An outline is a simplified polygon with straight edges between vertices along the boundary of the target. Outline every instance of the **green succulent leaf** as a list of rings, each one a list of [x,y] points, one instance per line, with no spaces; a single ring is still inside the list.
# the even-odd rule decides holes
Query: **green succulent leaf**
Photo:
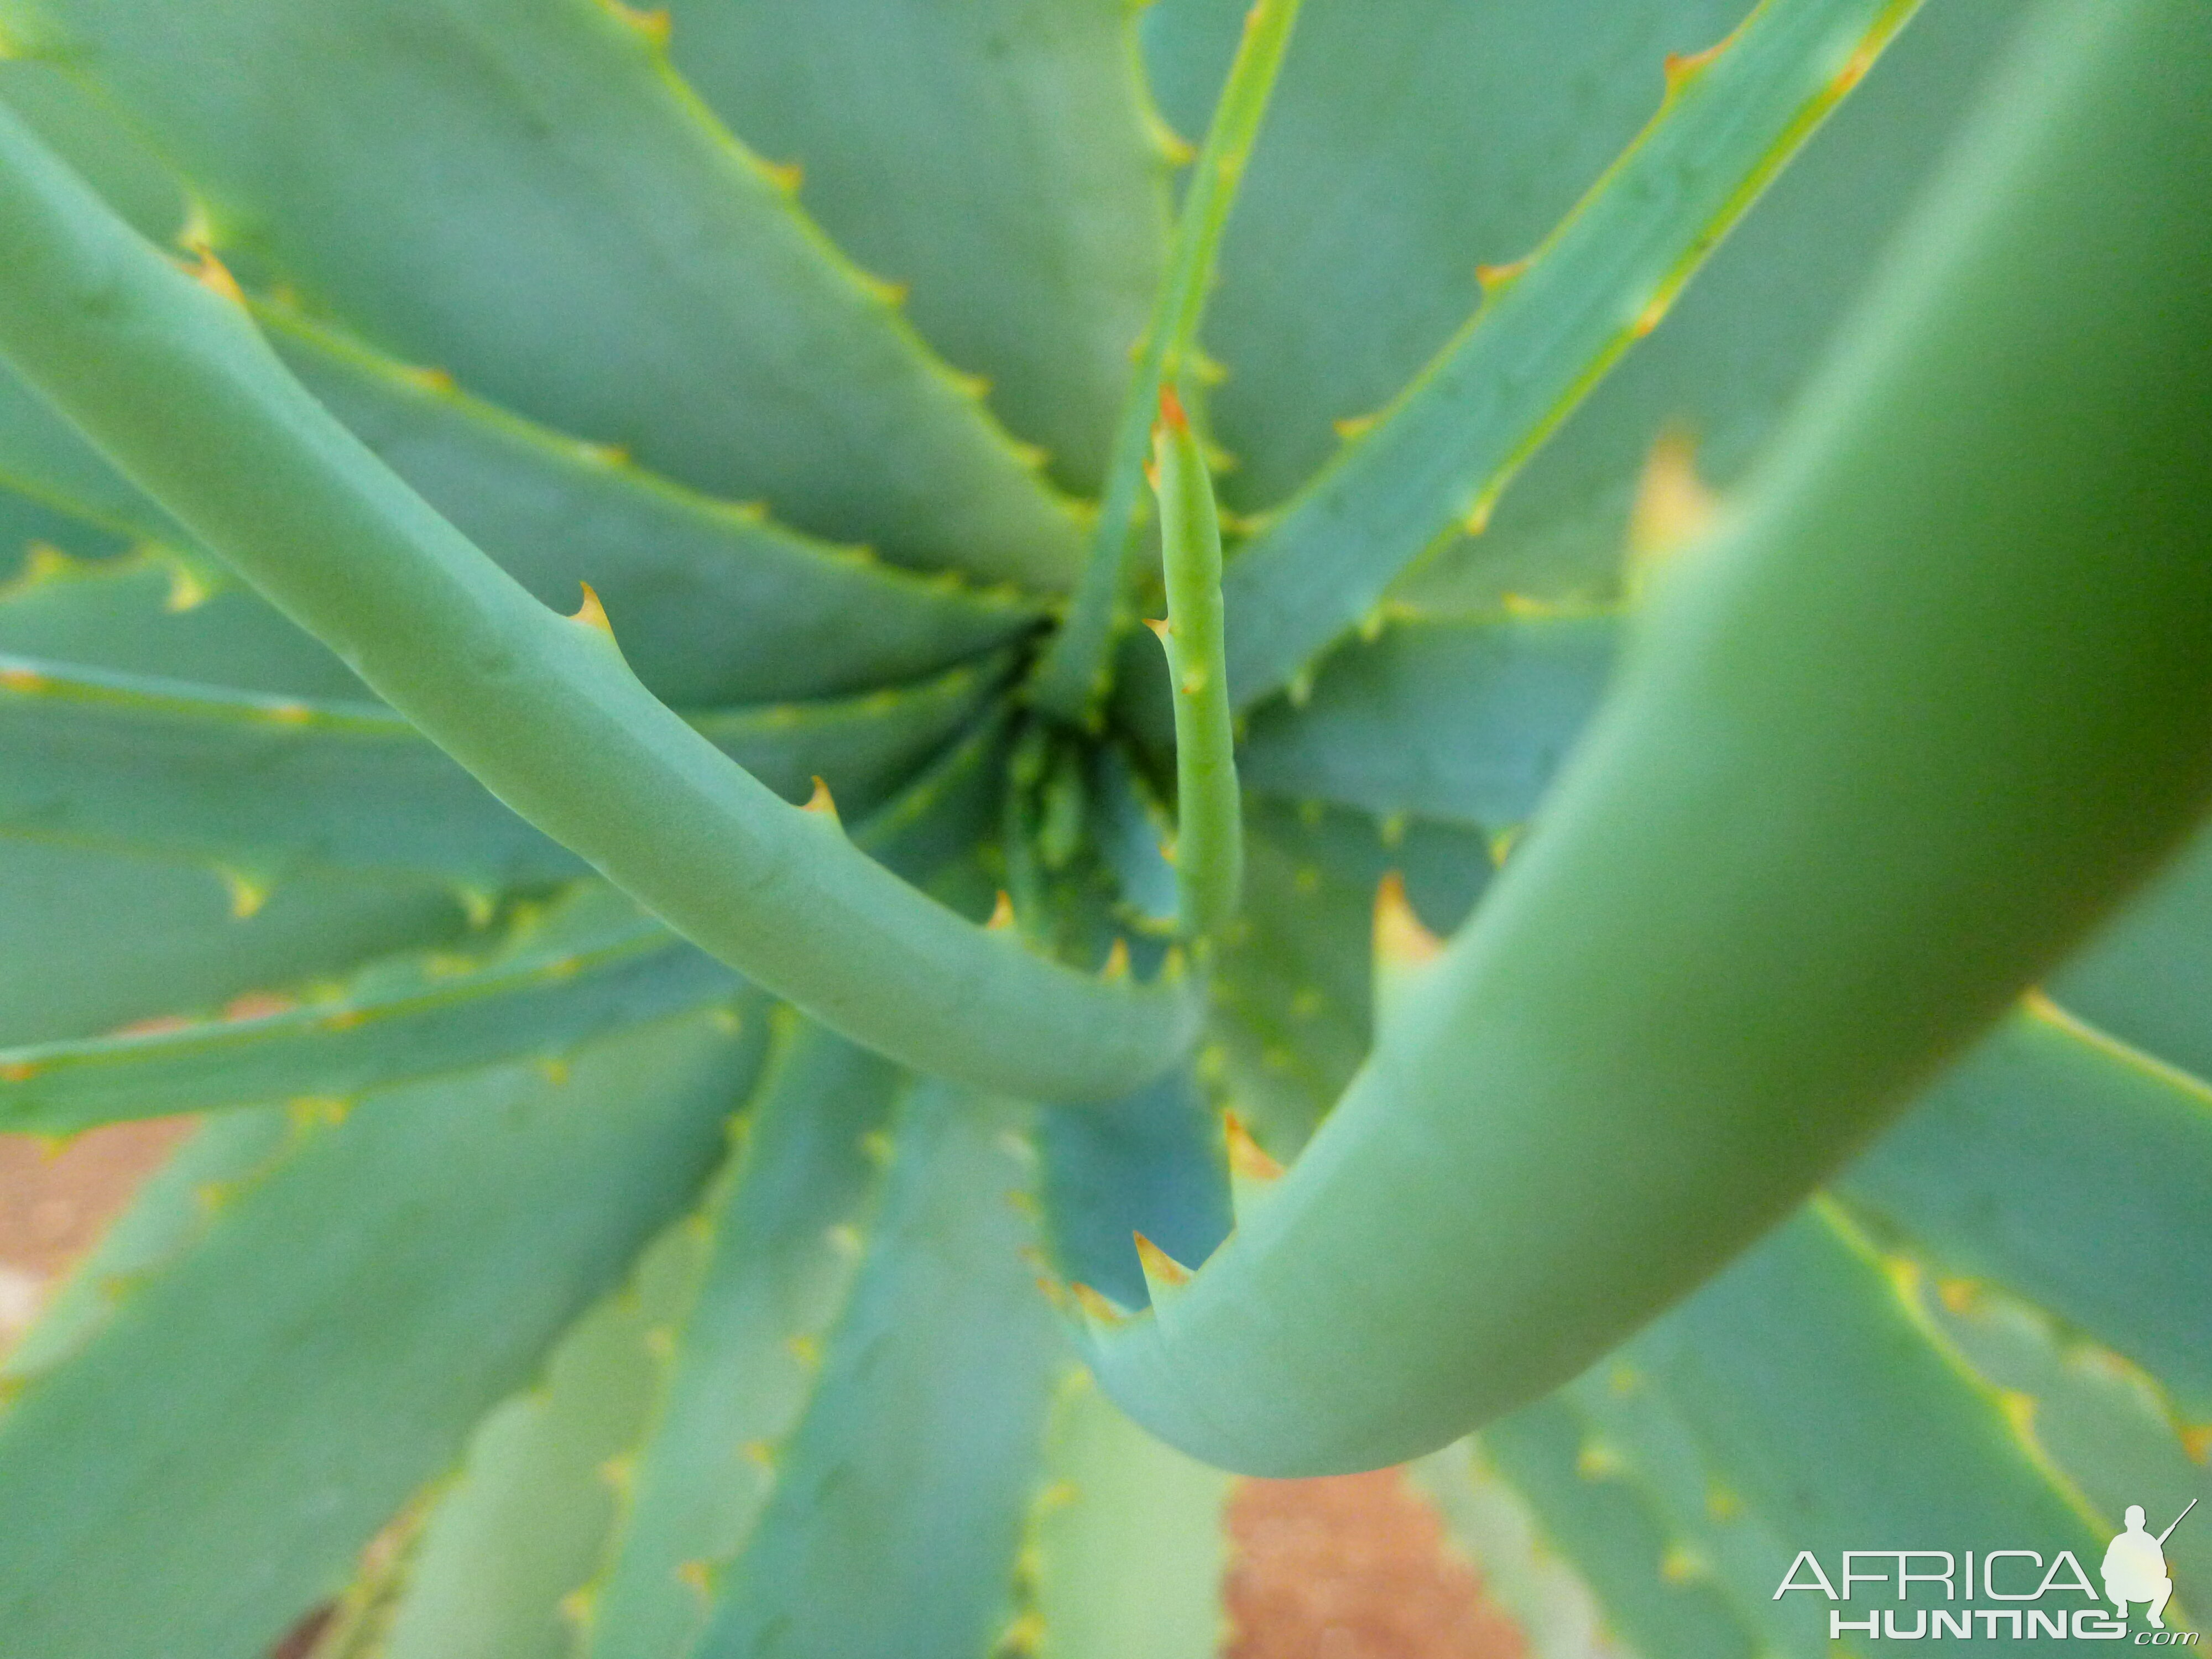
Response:
[[[1231,694],[1242,707],[1289,683],[1310,659],[1367,616],[1395,579],[1455,527],[1481,523],[1510,476],[1617,356],[1652,327],[1712,246],[1911,15],[1910,0],[1765,0],[1714,56],[1681,62],[1658,116],[1520,269],[1498,277],[1480,309],[1363,434],[1246,542],[1225,575]]]
[[[371,702],[312,702],[91,671],[0,653],[0,740],[11,761],[0,782],[0,833],[178,858],[227,858],[267,872],[328,869],[416,871],[489,889],[586,874],[582,861],[516,816],[401,716]],[[1005,662],[957,667],[931,681],[830,702],[694,714],[692,727],[788,802],[804,803],[820,777],[844,810],[863,814],[880,805],[924,760],[974,720],[1007,672]]]
[[[1608,614],[1503,613],[1464,617],[1413,612],[1389,618],[1371,641],[1347,644],[1324,662],[1302,702],[1277,698],[1253,711],[1239,755],[1240,773],[1256,792],[1332,802],[1386,818],[1400,814],[1479,826],[1497,834],[1528,821],[1571,744],[1596,708],[1611,671],[1622,623]]]
[[[2202,1082],[2124,1045],[2038,998],[2020,1012],[1934,1089],[1841,1178],[1840,1192],[1911,1240],[1909,1248],[1948,1273],[1995,1280],[2156,1374],[2195,1419],[2212,1419],[2212,1217],[2199,1199],[2212,1185],[2212,1092]],[[2161,1218],[2155,1246],[2147,1246],[2136,1218],[2148,1212]]]
[[[716,1577],[743,1548],[775,1489],[786,1443],[808,1408],[823,1371],[823,1346],[849,1297],[883,1183],[884,1138],[902,1081],[896,1069],[784,1010],[779,1013],[778,1042],[748,1115],[737,1156],[702,1210],[698,1229],[704,1261],[696,1296],[671,1330],[672,1359],[648,1420],[625,1456],[622,1510],[584,1601],[583,1650],[592,1659],[681,1659],[714,1610]]]
[[[1789,442],[1716,542],[1668,580],[1614,695],[1480,912],[1393,1015],[1367,1064],[1288,1176],[1170,1304],[1090,1334],[1086,1354],[1123,1407],[1171,1443],[1255,1474],[1287,1474],[1377,1465],[1426,1449],[1565,1381],[1751,1243],[1874,1133],[2182,843],[2212,799],[2212,566],[2206,565],[2212,294],[2194,240],[2159,251],[2127,228],[2180,224],[2169,198],[2212,180],[2212,41],[2184,11],[2149,0],[2137,6],[2059,6],[2023,40],[1942,191],[1929,200]],[[2094,289],[2104,301],[2090,330],[2059,296]]]
[[[1194,1031],[1195,987],[1180,975],[1144,986],[1103,984],[969,925],[853,849],[831,814],[791,810],[652,696],[629,670],[596,599],[565,619],[540,605],[371,456],[282,369],[234,298],[198,284],[141,242],[25,131],[0,114],[0,240],[23,252],[0,292],[0,341],[157,498],[184,512],[191,527],[504,800],[713,953],[831,1025],[913,1065],[989,1085],[1053,1097],[1110,1097],[1178,1059]],[[1012,1051],[991,1041],[1018,1022],[1046,1039]],[[222,465],[236,452],[258,458],[245,476]]]
[[[842,0],[793,9],[756,1],[678,0],[670,9],[672,64],[741,138],[763,155],[799,169],[798,198],[854,260],[904,289],[914,325],[952,363],[985,377],[989,404],[1013,431],[1043,447],[1054,477],[1069,488],[1093,489],[1102,475],[1129,363],[1164,256],[1169,150],[1133,72],[1136,48],[1130,9],[1117,0],[1046,5],[1009,0],[954,8]]]
[[[764,499],[781,518],[820,534],[878,544],[890,557],[1054,587],[1071,580],[1077,522],[984,416],[972,392],[925,350],[883,292],[835,252],[791,204],[774,172],[737,145],[672,76],[653,36],[593,0],[379,0],[377,4],[234,0],[161,16],[112,0],[9,0],[0,18],[18,52],[55,60],[123,106],[191,185],[210,240],[249,270],[265,270],[401,359],[445,369],[475,392],[580,437],[627,449],[651,469],[732,500]],[[841,405],[822,386],[866,384],[869,403]]]
[[[1042,1486],[1031,1522],[1028,1550],[1030,1619],[1021,1633],[1038,1659],[1212,1659],[1224,1636],[1218,1586],[1228,1556],[1223,1511],[1231,1486],[1228,1477],[1152,1439],[1118,1412],[1085,1373],[1076,1370],[1064,1379],[1048,1426]]]
[[[891,1133],[895,1162],[845,1313],[823,1343],[822,1374],[802,1420],[776,1457],[775,1488],[737,1559],[714,1582],[718,1603],[692,1652],[699,1659],[730,1659],[769,1650],[794,1659],[896,1652],[984,1655],[1010,1616],[1014,1559],[1026,1504],[1035,1488],[1047,1409],[1065,1352],[1023,1254],[1031,1234],[1021,1205],[1033,1162],[1020,1110],[923,1082],[908,1091]]]
[[[661,1341],[696,1289],[701,1242],[688,1221],[677,1224],[647,1248],[623,1287],[588,1310],[550,1350],[536,1385],[495,1407],[477,1427],[458,1477],[441,1494],[409,1551],[404,1586],[378,1649],[378,1659],[570,1659],[575,1634],[574,1595],[591,1575],[616,1518],[625,1455],[641,1432],[669,1359]]]
[[[483,901],[441,883],[412,878],[310,875],[264,886],[252,872],[131,857],[77,848],[0,838],[0,1043],[16,1045],[92,1036],[151,1018],[209,1014],[234,999],[340,973],[372,957],[453,945],[467,933],[471,906]]]
[[[174,1659],[228,1659],[266,1649],[308,1605],[339,1587],[362,1544],[413,1491],[452,1462],[480,1413],[523,1382],[574,1315],[619,1278],[636,1249],[690,1201],[721,1143],[721,1124],[759,1060],[764,1024],[755,1006],[738,1033],[705,1015],[610,1041],[575,1054],[562,1082],[526,1065],[391,1091],[332,1124],[323,1113],[237,1115],[212,1124],[182,1151],[5,1368],[14,1400],[0,1420],[0,1480],[11,1514],[39,1516],[36,1526],[11,1526],[0,1567],[0,1617],[15,1646],[56,1659],[132,1652],[155,1631]]]

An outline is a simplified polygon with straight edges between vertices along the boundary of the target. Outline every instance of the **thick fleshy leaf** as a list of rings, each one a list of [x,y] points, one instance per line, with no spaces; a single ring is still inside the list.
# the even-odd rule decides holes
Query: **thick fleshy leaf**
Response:
[[[1610,1627],[1633,1644],[1633,1650],[1662,1659],[1754,1659],[1762,1652],[1757,1628],[1741,1607],[1713,1583],[1668,1570],[1678,1534],[1652,1493],[1632,1483],[1601,1479],[1585,1457],[1590,1425],[1568,1397],[1554,1395],[1485,1429],[1477,1440],[1486,1465],[1517,1492],[1537,1522],[1540,1539],[1568,1559],[1595,1595]]]
[[[1972,1374],[1919,1308],[1909,1282],[1826,1206],[1817,1202],[1681,1306],[1564,1390],[1589,1426],[1580,1458],[1589,1477],[1634,1487],[1666,1522],[1675,1577],[1712,1582],[1768,1646],[1790,1652],[1822,1652],[1831,1603],[1818,1591],[1777,1595],[1801,1550],[1832,1566],[1844,1550],[1906,1547],[1977,1553],[2021,1547],[2092,1561],[2104,1539],[2095,1516],[2020,1429],[1997,1391]],[[1893,1577],[1885,1598],[1910,1629],[1911,1607],[1957,1607],[1929,1586],[1905,1601]]]
[[[1229,373],[1209,398],[1219,439],[1238,462],[1223,483],[1234,504],[1249,511],[1281,499],[1329,458],[1338,441],[1330,422],[1370,415],[1395,393],[1462,324],[1480,297],[1477,265],[1506,265],[1531,250],[1651,116],[1663,89],[1663,59],[1713,46],[1742,17],[1747,0],[1630,0],[1630,3],[1468,6],[1449,0],[1409,0],[1381,9],[1356,0],[1308,0],[1223,251],[1222,290],[1211,306],[1206,344]],[[1240,0],[1159,0],[1144,19],[1147,68],[1165,114],[1186,135],[1203,132],[1244,8]]]
[[[1503,1479],[1475,1440],[1465,1439],[1407,1466],[1407,1475],[1438,1512],[1447,1547],[1480,1572],[1486,1595],[1513,1619],[1532,1659],[1636,1659],[1610,1631],[1589,1585],[1548,1534],[1523,1496]]]
[[[2154,1374],[2197,1419],[2212,1419],[2212,1089],[2036,1000],[2011,1018],[1844,1173],[1838,1185],[1943,1273],[1996,1280],[2041,1305]]]
[[[868,1251],[844,1316],[823,1346],[823,1375],[804,1419],[777,1459],[775,1486],[741,1555],[717,1582],[718,1604],[693,1653],[696,1659],[737,1659],[768,1650],[787,1659],[986,1655],[1009,1614],[1016,1548],[1036,1474],[1051,1382],[1066,1352],[1023,1254],[1030,1231],[1014,1197],[1029,1186],[1030,1158],[1015,1110],[926,1082],[909,1091],[895,1131],[896,1159]]]
[[[224,860],[269,875],[315,868],[418,871],[489,889],[583,874],[584,862],[518,817],[404,719],[380,704],[270,699],[193,684],[93,672],[0,653],[0,832],[171,857]],[[974,717],[1006,673],[1005,663],[956,668],[930,681],[833,702],[721,710],[692,716],[693,726],[785,799],[803,804],[819,777],[846,812],[869,812]]]
[[[1325,647],[1369,615],[1394,580],[1457,527],[1480,528],[1510,477],[1622,352],[1656,325],[1676,294],[1751,201],[1870,64],[1911,9],[1890,0],[1769,0],[1754,9],[1717,54],[1678,62],[1656,118],[1528,258],[1528,267],[1492,281],[1483,306],[1368,427],[1248,540],[1224,576],[1231,682],[1240,707],[1290,682]]]
[[[1923,9],[1713,254],[1656,329],[1607,374],[1510,483],[1480,536],[1457,536],[1400,586],[1406,599],[1460,606],[1514,592],[1548,596],[1612,592],[1639,473],[1654,443],[1671,430],[1692,441],[1700,476],[1723,489],[1746,476],[1811,373],[1823,344],[1854,304],[1885,245],[1949,142],[1978,83],[1999,56],[2023,9],[2009,0],[1948,0]]]
[[[1220,1121],[1188,1067],[1184,1066],[1124,1099],[1099,1107],[1046,1109],[1037,1127],[1042,1232],[1052,1261],[1061,1279],[1087,1284],[1128,1308],[1148,1302],[1146,1275],[1132,1237],[1140,1233],[1177,1263],[1201,1262],[1225,1237],[1232,1224]]]
[[[823,1344],[850,1291],[883,1177],[882,1139],[901,1080],[896,1069],[784,1010],[779,1016],[779,1043],[750,1111],[738,1156],[702,1211],[705,1258],[698,1294],[675,1330],[672,1365],[651,1423],[627,1458],[623,1509],[586,1596],[583,1646],[591,1659],[681,1659],[713,1611],[714,1573],[742,1549],[775,1489],[782,1447],[813,1397]]]
[[[2010,1410],[2035,1443],[2115,1526],[2134,1504],[2146,1508],[2150,1532],[2162,1532],[2197,1498],[2199,1516],[2212,1501],[2212,1474],[2204,1455],[2212,1437],[2201,1425],[2177,1423],[2172,1399],[2142,1371],[2034,1307],[1990,1285],[1923,1277],[1917,1286],[1925,1313],[1985,1379],[2005,1392]],[[2168,1537],[2163,1548],[2178,1599],[2166,1613],[2170,1626],[2187,1628],[2212,1601],[2212,1530],[2191,1521]]]
[[[1255,711],[1238,756],[1239,776],[1255,791],[1332,802],[1386,817],[1403,814],[1480,826],[1494,834],[1526,822],[1573,739],[1597,705],[1612,665],[1621,622],[1613,615],[1499,615],[1471,617],[1411,615],[1389,621],[1373,641],[1346,645],[1322,665],[1304,702],[1279,699]]]
[[[534,1387],[496,1407],[476,1429],[459,1477],[440,1498],[410,1550],[404,1587],[378,1650],[378,1659],[568,1659],[574,1648],[574,1594],[591,1577],[617,1513],[622,1457],[642,1431],[667,1364],[667,1333],[696,1290],[699,1243],[696,1228],[681,1222],[647,1248],[622,1289],[588,1310],[554,1346]]]
[[[801,169],[799,199],[861,266],[905,288],[914,324],[951,362],[988,380],[990,404],[1016,433],[1046,447],[1060,482],[1088,491],[1098,483],[1128,366],[1164,258],[1167,156],[1142,98],[1130,9],[1121,0],[1000,0],[950,8],[877,0],[823,0],[797,9],[751,0],[680,0],[670,7],[672,62],[739,137],[774,161]]]
[[[580,1042],[729,997],[743,984],[736,974],[672,935],[613,890],[591,882],[549,910],[521,904],[511,928],[474,951],[453,947],[374,962],[343,983],[299,986],[275,978],[216,1018],[161,1018],[154,1028],[111,1036],[21,1044],[0,1050],[0,1129],[59,1133],[104,1121],[304,1097],[336,1097],[520,1056],[552,1060]],[[986,722],[855,831],[855,842],[907,878],[925,881],[969,846],[996,813],[995,762],[1004,749],[994,722]],[[205,1006],[163,1005],[166,1015],[206,1013]],[[384,886],[371,881],[362,896],[387,898]],[[112,866],[93,864],[93,878],[112,874]]]
[[[1231,1479],[1160,1443],[1131,1424],[1079,1369],[1064,1381],[1048,1428],[1042,1485],[1030,1528],[1027,1618],[1019,1627],[1037,1659],[1210,1659],[1220,1650],[1225,1620],[1219,1593],[1228,1553],[1223,1512]]]
[[[204,864],[175,863],[12,839],[0,841],[0,1043],[23,1044],[91,1036],[151,1017],[209,1013],[236,997],[341,972],[372,957],[450,943],[466,930],[467,903],[450,885],[416,878],[309,876],[259,890],[247,875]]]
[[[1209,1059],[1255,1133],[1279,1157],[1291,1157],[1333,1104],[1367,1054],[1370,1034],[1372,939],[1376,889],[1387,872],[1399,871],[1420,920],[1433,932],[1447,934],[1464,919],[1492,872],[1491,847],[1483,834],[1462,826],[1412,818],[1381,820],[1343,808],[1255,799],[1249,814],[1246,906],[1218,957],[1209,1029]]]
[[[173,16],[116,0],[9,0],[0,17],[21,52],[58,60],[123,106],[196,190],[212,240],[247,273],[281,279],[402,358],[447,370],[475,392],[718,495],[764,499],[781,518],[821,534],[878,543],[890,557],[1054,586],[1068,580],[1077,527],[955,377],[932,359],[888,301],[793,210],[772,172],[737,146],[670,74],[651,34],[592,0],[228,1]],[[863,398],[827,397],[831,387],[866,386]]]
[[[522,1057],[553,1063],[580,1042],[732,997],[743,986],[736,975],[678,939],[614,891],[593,883],[547,915],[528,908],[506,937],[476,957],[451,950],[375,962],[335,991],[301,999],[264,994],[213,1018],[111,1036],[0,1048],[0,1131],[67,1133],[102,1122],[311,1097],[348,1099],[372,1089]]]
[[[2179,854],[2166,872],[2051,979],[2050,992],[2063,1006],[2124,1042],[2204,1079],[2212,1079],[2212,831],[2205,832]]]
[[[390,1091],[333,1124],[319,1115],[246,1114],[219,1120],[187,1145],[8,1364],[15,1400],[0,1422],[0,1510],[36,1522],[9,1525],[0,1562],[0,1615],[13,1646],[52,1659],[112,1659],[158,1633],[165,1659],[229,1659],[264,1650],[310,1604],[343,1583],[362,1544],[420,1484],[451,1462],[480,1413],[520,1383],[574,1313],[619,1278],[636,1249],[690,1200],[722,1143],[722,1124],[758,1061],[763,1024],[756,1007],[733,1032],[726,1012],[616,1039],[577,1056],[564,1082],[524,1066]]]
[[[256,593],[201,562],[162,547],[143,546],[125,556],[88,562],[50,559],[36,562],[0,593],[0,653],[98,669],[286,697],[343,702],[366,699],[368,690],[333,653],[281,616]]]

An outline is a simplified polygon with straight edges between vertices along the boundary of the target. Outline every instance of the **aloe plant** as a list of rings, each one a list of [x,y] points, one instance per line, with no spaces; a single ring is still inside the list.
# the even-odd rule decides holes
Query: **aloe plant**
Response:
[[[1830,1651],[1832,1602],[1779,1588],[1845,1551],[2098,1553],[2127,1504],[2179,1514],[2212,1460],[2212,844],[2190,847],[2212,784],[2212,30],[2195,0],[1786,0],[1577,5],[1077,0],[1058,7],[686,0],[647,15],[597,0],[0,0],[0,512],[15,571],[0,607],[0,1129],[58,1137],[123,1119],[207,1114],[0,1367],[0,1651],[41,1659],[246,1659],[320,1607],[323,1656],[1202,1656],[1217,1647],[1224,1472],[1301,1475],[1408,1461],[1541,1650],[1687,1658]],[[2210,1527],[2169,1539],[2174,1628],[2212,1597]]]

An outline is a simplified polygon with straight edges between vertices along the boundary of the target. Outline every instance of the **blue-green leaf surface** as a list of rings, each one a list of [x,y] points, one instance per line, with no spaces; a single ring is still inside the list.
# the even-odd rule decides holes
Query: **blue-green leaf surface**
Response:
[[[1945,1272],[1996,1280],[2055,1313],[2155,1374],[2197,1419],[2212,1419],[2212,1089],[2034,1000],[1953,1070],[1844,1175],[1838,1186]]]
[[[764,499],[781,518],[817,533],[878,543],[889,556],[1054,586],[1069,578],[1078,527],[956,378],[931,358],[892,307],[793,210],[772,173],[738,147],[670,74],[651,35],[594,0],[230,0],[174,14],[120,0],[9,0],[0,21],[21,51],[61,63],[118,103],[194,187],[216,245],[253,277],[267,273],[403,358],[447,370],[474,392],[585,439],[623,447],[648,467],[720,495]]]
[[[1016,1200],[1029,1185],[1031,1154],[1019,1134],[1020,1113],[926,1082],[909,1092],[895,1131],[896,1160],[867,1255],[844,1316],[823,1346],[823,1376],[804,1419],[778,1461],[776,1486],[743,1553],[718,1585],[721,1600],[693,1654],[702,1659],[971,1659],[986,1652],[1008,1618],[1016,1546],[1036,1476],[1050,1384],[1066,1352],[1024,1253],[1031,1231]]]
[[[321,867],[423,871],[489,888],[585,873],[583,862],[516,815],[402,717],[374,702],[312,702],[82,669],[0,653],[0,832],[178,857],[223,859],[265,872]],[[881,803],[921,763],[972,720],[1006,671],[1002,662],[957,667],[930,681],[831,702],[721,710],[693,716],[693,724],[755,776],[793,802],[805,801],[817,776],[827,781],[843,811],[863,815]]]
[[[283,1113],[230,1116],[202,1131],[139,1202],[162,1213],[87,1266],[54,1313],[67,1335],[27,1340],[8,1366],[16,1396],[0,1422],[0,1622],[15,1649],[48,1659],[231,1659],[264,1650],[309,1605],[343,1581],[362,1544],[420,1484],[450,1462],[480,1413],[527,1377],[545,1347],[580,1308],[618,1279],[635,1250],[689,1201],[722,1143],[721,1125],[757,1061],[763,1022],[755,1011],[738,1033],[706,1015],[613,1040],[578,1058],[563,1082],[526,1065],[392,1091],[333,1124],[313,1113],[286,1131]],[[166,1259],[149,1262],[146,1232],[166,1234]]]
[[[1609,615],[1499,614],[1473,618],[1411,614],[1389,621],[1373,641],[1348,644],[1324,662],[1303,703],[1279,698],[1255,711],[1238,756],[1239,776],[1255,791],[1333,802],[1386,817],[1400,813],[1480,826],[1495,833],[1526,821],[1577,732],[1595,708],[1611,667],[1620,623]]]
[[[740,137],[772,160],[801,168],[799,198],[848,254],[875,275],[906,286],[914,324],[953,363],[988,379],[990,404],[1016,433],[1046,447],[1055,476],[1071,487],[1094,489],[1102,471],[1123,385],[1164,256],[1167,161],[1142,99],[1131,9],[1121,0],[993,0],[949,8],[886,0],[820,0],[799,9],[750,0],[678,0],[671,6],[672,63]]]
[[[738,1157],[701,1212],[704,1266],[698,1295],[675,1331],[672,1366],[650,1420],[628,1459],[623,1505],[588,1597],[584,1649],[592,1659],[679,1659],[711,1614],[715,1573],[740,1551],[775,1488],[784,1443],[806,1408],[821,1370],[821,1344],[848,1297],[881,1182],[883,1135],[901,1080],[896,1069],[785,1009],[778,1014],[779,1043],[749,1115]]]

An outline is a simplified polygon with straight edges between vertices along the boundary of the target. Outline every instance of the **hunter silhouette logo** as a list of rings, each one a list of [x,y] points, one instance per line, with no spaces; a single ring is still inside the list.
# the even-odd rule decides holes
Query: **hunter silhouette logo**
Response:
[[[2163,1555],[2163,1545],[2197,1504],[2193,1498],[2175,1521],[2154,1538],[2145,1530],[2145,1512],[2140,1505],[2130,1505],[2125,1512],[2125,1530],[2113,1538],[2103,1559],[2101,1574],[2106,1594],[2123,1621],[2128,1618],[2130,1603],[2147,1603],[2148,1621],[2154,1630],[2164,1630],[2163,1613],[2173,1590]]]

